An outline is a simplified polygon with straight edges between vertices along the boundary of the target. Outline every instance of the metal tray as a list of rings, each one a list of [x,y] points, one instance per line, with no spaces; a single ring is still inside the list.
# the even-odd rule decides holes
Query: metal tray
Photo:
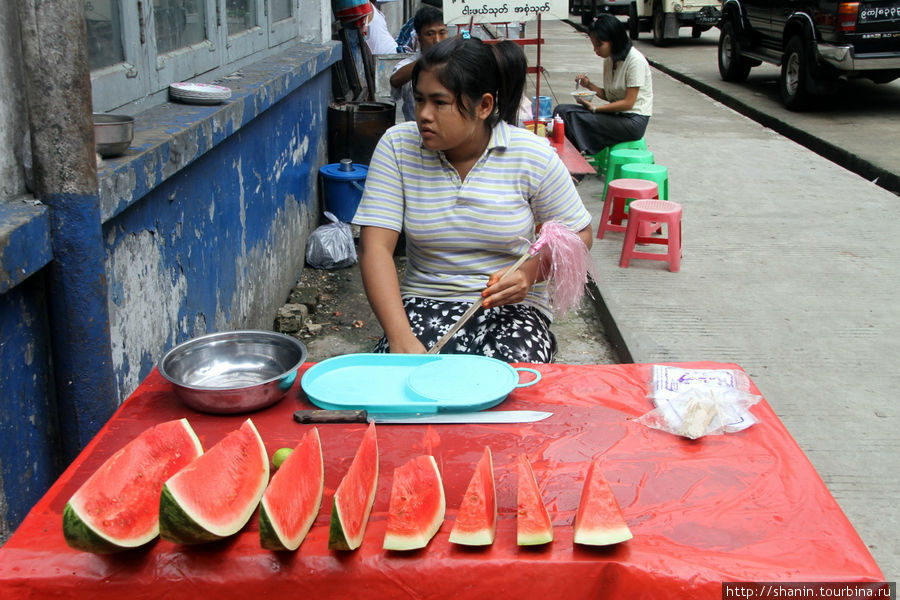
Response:
[[[504,400],[513,389],[533,385],[540,380],[542,374],[531,368],[515,368],[497,359],[476,355],[378,354],[369,353],[337,356],[318,363],[305,372],[301,380],[301,387],[314,405],[327,409],[365,409],[372,412],[394,413],[483,410],[495,406]],[[519,375],[522,371],[534,374],[534,378],[521,384]]]

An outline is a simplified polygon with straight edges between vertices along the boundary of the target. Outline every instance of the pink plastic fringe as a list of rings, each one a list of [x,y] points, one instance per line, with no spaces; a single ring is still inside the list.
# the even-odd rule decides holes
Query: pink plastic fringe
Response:
[[[589,276],[597,279],[595,268],[589,250],[577,233],[556,221],[548,221],[542,225],[537,241],[532,245],[531,252],[536,253],[542,250],[545,257],[542,267],[549,284],[550,298],[553,309],[557,315],[562,316],[578,306],[584,295]],[[549,262],[545,255],[549,254]]]

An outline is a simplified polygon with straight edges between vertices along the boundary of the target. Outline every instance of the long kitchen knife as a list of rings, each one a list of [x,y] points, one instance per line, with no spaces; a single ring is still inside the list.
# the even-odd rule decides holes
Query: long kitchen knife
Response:
[[[294,413],[294,420],[300,423],[364,423],[371,420],[377,423],[402,424],[450,424],[473,423],[521,423],[541,421],[552,415],[552,412],[522,410],[512,411],[447,412],[437,413],[370,413],[365,410],[299,410]]]

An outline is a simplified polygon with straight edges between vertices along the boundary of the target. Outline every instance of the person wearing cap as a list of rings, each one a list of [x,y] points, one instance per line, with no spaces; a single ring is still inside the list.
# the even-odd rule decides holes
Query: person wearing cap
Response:
[[[430,5],[424,5],[415,12],[413,23],[418,43],[418,50],[415,54],[400,61],[395,65],[390,79],[392,99],[396,102],[402,100],[402,109],[405,122],[415,120],[415,105],[411,81],[414,66],[422,54],[435,45],[448,38],[448,30],[445,24],[442,11]]]

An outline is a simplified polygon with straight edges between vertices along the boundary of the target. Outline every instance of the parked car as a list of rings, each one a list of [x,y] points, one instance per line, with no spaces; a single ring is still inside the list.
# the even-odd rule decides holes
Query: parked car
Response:
[[[867,0],[855,2],[837,2],[833,0],[724,0],[718,48],[718,64],[720,75],[724,81],[741,82],[747,78],[752,67],[767,62],[781,67],[779,86],[781,99],[789,110],[801,110],[809,108],[818,94],[833,93],[843,79],[858,77],[867,78],[877,83],[885,83],[900,77],[900,0]]]
[[[665,46],[673,39],[677,39],[680,27],[692,27],[692,37],[699,37],[701,33],[717,25],[721,19],[720,0],[570,0],[569,9],[571,14],[580,15],[582,24],[587,25],[600,13],[604,12],[628,17],[629,36],[633,39],[638,39],[642,31],[651,31],[654,45]]]

